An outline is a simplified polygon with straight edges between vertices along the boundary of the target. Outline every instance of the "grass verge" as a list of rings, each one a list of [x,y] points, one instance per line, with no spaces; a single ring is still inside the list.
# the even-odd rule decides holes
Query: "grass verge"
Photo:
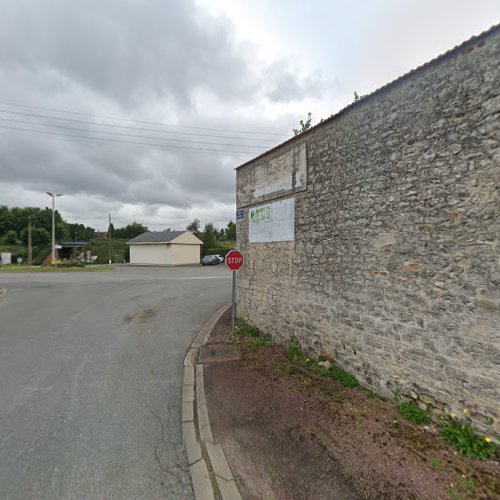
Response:
[[[22,266],[13,265],[11,266],[0,266],[0,273],[25,273],[32,272],[37,273],[66,272],[86,272],[107,271],[111,271],[114,269],[111,267],[104,267],[100,266],[90,267],[79,267],[59,268],[47,266],[46,267]]]

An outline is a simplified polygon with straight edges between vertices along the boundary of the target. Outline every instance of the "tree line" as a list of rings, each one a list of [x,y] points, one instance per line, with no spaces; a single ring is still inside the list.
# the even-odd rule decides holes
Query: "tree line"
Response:
[[[12,252],[14,258],[21,257],[26,261],[28,252],[28,226],[31,222],[33,257],[34,262],[39,263],[51,252],[52,210],[48,208],[30,207],[10,207],[0,205],[0,251]],[[224,253],[236,239],[236,225],[231,221],[224,228],[216,228],[213,223],[208,223],[202,228],[200,221],[196,219],[185,228],[193,233],[203,241],[203,254]],[[96,235],[95,228],[76,223],[69,223],[64,220],[58,210],[54,211],[56,241],[92,241]],[[108,236],[115,240],[123,240],[127,241],[149,230],[147,226],[134,222],[123,227],[114,228],[112,223],[108,229]]]
[[[218,254],[224,255],[233,247],[236,240],[236,224],[230,220],[225,228],[216,228],[213,223],[206,223],[202,231],[199,219],[195,219],[191,223],[187,225],[186,230],[190,231],[203,241],[202,251],[203,255]]]

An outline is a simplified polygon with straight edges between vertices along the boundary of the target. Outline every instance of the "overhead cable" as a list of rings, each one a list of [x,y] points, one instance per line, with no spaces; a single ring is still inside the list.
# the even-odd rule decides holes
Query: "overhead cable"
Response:
[[[114,143],[123,143],[135,145],[147,146],[155,148],[168,149],[188,150],[200,152],[215,153],[226,153],[243,154],[251,156],[253,154],[261,154],[256,152],[220,149],[195,148],[184,146],[166,145],[162,144],[148,143],[136,141],[130,141],[98,137],[93,137],[62,133],[44,130],[37,130],[18,127],[14,127],[0,124],[0,128],[12,130],[50,135],[62,136],[79,139],[83,139],[93,141],[102,141]]]
[[[15,107],[43,110],[46,111],[70,114],[85,116],[95,118],[103,118],[121,121],[146,124],[149,125],[157,125],[164,126],[187,129],[194,129],[212,131],[227,132],[244,134],[267,135],[285,138],[289,136],[289,133],[278,133],[258,131],[247,131],[235,129],[221,129],[209,127],[190,126],[140,120],[121,117],[115,117],[107,115],[100,115],[75,111],[65,110],[54,108],[30,105],[6,102],[0,100],[0,104]]]

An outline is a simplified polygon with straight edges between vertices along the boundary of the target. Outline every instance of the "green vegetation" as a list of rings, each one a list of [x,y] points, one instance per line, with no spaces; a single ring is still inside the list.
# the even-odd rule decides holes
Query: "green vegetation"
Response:
[[[301,119],[299,123],[300,123],[300,128],[298,129],[293,128],[294,135],[298,135],[311,127],[312,114],[309,112],[306,120]]]
[[[450,488],[447,493],[449,498],[452,500],[463,500],[466,498],[476,498],[477,490],[477,486],[473,478],[467,477],[463,477],[459,480],[459,484],[455,487]]]
[[[115,229],[111,223],[110,228],[108,228],[111,238],[120,240],[122,239],[127,241],[143,233],[148,231],[148,228],[137,222],[133,222],[133,223],[126,226],[122,228]]]
[[[126,244],[128,240],[116,239],[100,239],[98,240],[92,240],[90,244],[85,247],[85,250],[91,251],[93,255],[97,256],[96,264],[108,264],[109,260],[115,263],[128,262],[129,260],[129,245]]]
[[[64,267],[42,266],[43,267],[17,265],[13,264],[8,266],[0,266],[0,273],[10,273],[8,272],[21,273],[32,272],[39,273],[62,272],[88,272],[111,271],[114,269],[110,267],[98,266],[80,266]]]
[[[242,342],[248,346],[254,352],[260,348],[274,343],[272,336],[268,334],[262,334],[258,328],[247,324],[244,320],[238,319],[234,331],[229,333],[229,343],[240,343]]]
[[[289,340],[288,346],[285,350],[285,355],[291,360],[301,360],[305,357],[300,346],[300,342],[299,341],[296,337],[292,336]]]
[[[253,337],[257,337],[261,335],[259,329],[253,326],[247,324],[244,320],[238,319],[236,323],[235,332],[235,333],[243,335],[248,335]]]
[[[399,412],[403,418],[412,423],[417,424],[428,424],[430,420],[429,414],[421,409],[420,410],[419,406],[415,403],[411,401],[402,403],[398,406]]]
[[[444,441],[455,446],[461,453],[467,456],[477,458],[482,460],[486,460],[494,458],[496,454],[496,449],[489,438],[485,437],[479,436],[469,424],[464,424],[456,419],[451,418],[449,419],[442,419],[440,422],[441,435]]]
[[[13,208],[0,205],[0,252],[10,252],[14,263],[20,257],[25,263],[28,258],[28,225],[31,220],[32,250],[32,264],[41,264],[51,253],[52,209],[47,207],[43,209],[37,207]],[[85,251],[91,251],[93,255],[97,255],[97,263],[105,264],[109,262],[129,262],[129,249],[127,241],[149,230],[137,221],[120,228],[114,228],[113,224],[108,225],[108,233],[109,239],[95,239],[96,231],[91,227],[76,223],[69,223],[64,220],[57,209],[54,214],[55,222],[55,236],[57,242],[70,241],[91,242],[85,246]],[[225,256],[230,249],[234,248],[236,237],[236,224],[231,220],[225,228],[218,229],[211,223],[206,224],[203,234],[200,230],[200,221],[196,219],[186,227],[204,241],[203,255],[214,254]]]
[[[368,388],[365,387],[361,389],[365,394],[367,396],[372,399],[381,399],[381,398],[377,393],[372,390]]]
[[[226,228],[217,229],[212,223],[207,223],[205,226],[203,231],[201,231],[201,222],[196,218],[194,221],[187,225],[186,230],[190,231],[203,241],[202,254],[203,256],[217,254],[225,257],[228,252],[235,247],[236,237],[236,225],[233,221],[229,221]]]
[[[455,488],[450,488],[448,491],[448,496],[450,500],[463,500],[463,497],[459,491]]]
[[[341,383],[343,385],[350,388],[354,388],[359,386],[359,382],[357,381],[356,377],[340,367],[335,365],[330,368],[330,376]]]
[[[255,352],[256,351],[261,347],[262,347],[273,344],[273,339],[271,335],[261,335],[251,339],[248,341],[248,345],[251,350]]]
[[[357,381],[356,377],[339,366],[322,357],[316,359],[312,357],[307,357],[303,352],[297,338],[292,337],[289,342],[288,346],[285,350],[285,354],[287,358],[303,366],[310,366],[314,371],[314,372],[323,377],[330,377],[339,382],[343,385],[350,388],[354,388],[359,386],[359,382]],[[327,360],[329,364],[324,364]]]
[[[435,458],[433,458],[430,462],[431,467],[432,467],[435,469],[440,469],[442,468],[442,464],[440,460]]]

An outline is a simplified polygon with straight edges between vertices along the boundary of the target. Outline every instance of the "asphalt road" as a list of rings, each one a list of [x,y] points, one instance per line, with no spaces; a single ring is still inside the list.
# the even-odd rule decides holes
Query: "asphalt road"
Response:
[[[8,290],[0,300],[0,499],[118,499],[193,498],[189,474],[181,438],[180,400],[183,357],[189,344],[210,314],[230,299],[231,286],[230,273],[221,266],[208,267],[156,268],[117,268],[114,272],[29,274],[0,274],[0,286]]]

